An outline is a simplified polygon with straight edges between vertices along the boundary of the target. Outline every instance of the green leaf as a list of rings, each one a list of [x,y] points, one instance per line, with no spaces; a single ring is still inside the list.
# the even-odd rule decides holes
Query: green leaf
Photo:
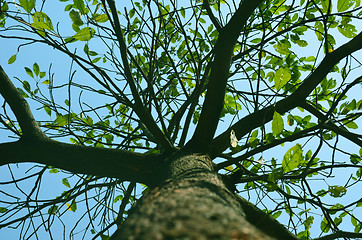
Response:
[[[24,89],[29,93],[31,93],[31,87],[29,83],[30,82],[24,81],[22,83]]]
[[[279,91],[291,78],[291,72],[289,68],[279,68],[274,75],[274,79],[275,85],[276,90]]]
[[[40,72],[39,74],[40,78],[42,78],[46,76],[46,72]]]
[[[0,213],[4,213],[8,211],[8,209],[3,207],[0,207]]]
[[[33,73],[31,69],[27,67],[24,67],[24,68],[26,72],[30,77],[34,78],[34,77]]]
[[[59,206],[54,205],[50,207],[49,206],[48,213],[48,214],[52,215],[57,213],[58,207]]]
[[[82,118],[82,119],[88,126],[92,126],[93,124],[93,119],[90,117],[86,117],[88,118]]]
[[[303,158],[303,152],[300,144],[296,144],[296,145],[289,149],[285,154],[282,161],[282,166],[284,170],[284,172],[288,172],[298,167]]]
[[[103,234],[99,235],[101,236],[101,240],[110,240],[111,238],[111,237]]]
[[[282,132],[284,128],[284,124],[283,120],[281,116],[278,112],[274,111],[272,123],[272,131],[275,136],[277,136]]]
[[[54,30],[53,27],[51,20],[45,13],[41,12],[35,12],[32,17],[34,22],[34,23],[30,24],[34,27],[39,29]]]
[[[353,153],[350,157],[350,159],[351,163],[356,164],[358,164],[361,160],[361,159],[358,155],[354,154]]]
[[[45,80],[41,83],[48,85],[50,84],[50,80]]]
[[[322,11],[323,13],[327,13],[329,9],[329,14],[332,9],[332,2],[334,1],[328,0],[321,0],[322,7]]]
[[[328,191],[330,195],[331,196],[337,198],[337,197],[341,197],[346,194],[347,190],[344,186],[340,186],[337,185],[333,186],[329,186]]]
[[[318,22],[315,22],[315,33],[319,41],[322,41],[324,37],[324,29],[323,25],[320,21],[316,21]]]
[[[15,54],[11,56],[8,61],[8,64],[13,64],[11,63],[15,62],[17,55]]]
[[[38,76],[40,72],[40,71],[39,67],[37,63],[34,63],[33,66],[33,71],[36,76]]]
[[[50,117],[51,115],[51,110],[49,106],[47,105],[43,105],[43,107],[46,112]]]
[[[69,13],[69,15],[74,25],[75,24],[76,26],[80,26],[83,25],[83,22],[81,18],[81,14],[78,11],[72,10]]]
[[[356,33],[357,31],[357,30],[355,26],[351,24],[344,24],[342,25],[343,24],[339,25],[337,29],[338,29],[338,31],[346,37],[348,38],[352,38],[358,35]]]
[[[66,187],[71,188],[71,187],[67,178],[63,178],[62,181],[62,182]]]
[[[73,1],[74,3],[74,7],[79,10],[81,14],[85,14],[87,13],[87,9],[85,7],[84,1],[82,0],[75,0]]]
[[[119,201],[122,201],[123,200],[123,196],[122,195],[118,195],[114,200],[113,202],[115,203]]]
[[[344,125],[347,127],[353,129],[357,129],[358,127],[358,125],[354,122],[348,122],[348,123]]]
[[[71,121],[72,123],[73,115],[71,114],[67,114],[63,115],[59,115],[55,120],[55,124],[56,122],[58,126],[63,126],[69,124]]]
[[[54,168],[50,170],[49,169],[49,173],[57,173],[60,171],[58,169]]]
[[[73,36],[76,40],[84,41],[88,41],[92,38],[95,33],[95,30],[94,29],[89,27],[84,27],[86,28],[83,28]]]
[[[17,88],[18,91],[22,97],[26,98],[30,97],[20,88]]]
[[[33,0],[19,0],[20,6],[28,13],[30,13],[33,8],[35,7],[35,2],[37,1]]]
[[[93,20],[100,23],[107,22],[109,20],[107,14],[95,14],[92,16],[92,20]]]
[[[96,57],[98,58],[94,58],[92,61],[92,63],[96,63],[102,58],[100,57]]]
[[[185,9],[182,7],[181,6],[180,12],[183,18],[185,18]]]
[[[74,213],[77,209],[77,205],[74,199],[71,204],[67,204],[67,209],[73,211]]]
[[[338,12],[342,12],[348,10],[355,2],[355,0],[338,0],[337,5],[337,10]]]

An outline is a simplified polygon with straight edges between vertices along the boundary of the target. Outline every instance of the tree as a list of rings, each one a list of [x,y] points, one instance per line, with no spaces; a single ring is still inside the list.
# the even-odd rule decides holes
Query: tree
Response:
[[[48,71],[42,71],[43,66],[30,58],[32,66],[24,68],[27,75],[12,81],[5,72],[7,66],[0,67],[0,90],[3,100],[0,118],[2,135],[9,134],[9,140],[0,144],[1,171],[8,171],[10,179],[0,183],[2,187],[14,186],[22,193],[21,197],[0,189],[0,229],[19,227],[21,238],[33,238],[44,228],[50,239],[58,239],[59,234],[54,235],[54,226],[63,222],[69,238],[82,238],[75,234],[81,230],[83,238],[124,239],[352,239],[362,237],[361,198],[351,195],[361,184],[362,135],[356,131],[362,112],[362,101],[356,91],[362,77],[358,73],[362,65],[357,55],[362,46],[362,35],[356,27],[361,22],[360,0],[311,0],[289,1],[278,0],[208,1],[168,1],[60,0],[55,15],[53,2],[29,0],[11,1],[1,0],[0,33],[1,41],[8,39],[20,42],[16,53],[7,62],[15,66],[18,55],[25,47],[48,46],[48,55],[58,52],[69,58],[68,74],[64,74],[64,64],[54,72],[51,63]],[[55,173],[68,190],[44,200],[40,194],[47,178]],[[71,211],[81,213],[74,226],[70,226],[61,219]],[[21,178],[14,173],[14,166],[30,168]],[[59,5],[64,11],[61,21],[54,25],[60,11]],[[32,182],[32,186],[22,187],[24,181]]]

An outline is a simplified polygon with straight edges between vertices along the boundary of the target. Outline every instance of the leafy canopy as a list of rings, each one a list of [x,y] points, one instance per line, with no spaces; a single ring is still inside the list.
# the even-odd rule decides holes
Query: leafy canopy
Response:
[[[360,236],[362,226],[360,197],[353,194],[361,185],[361,134],[359,130],[362,102],[360,95],[360,52],[352,53],[360,48],[359,27],[362,13],[360,0],[298,0],[294,1],[267,0],[260,3],[245,21],[232,48],[231,63],[227,62],[225,89],[220,89],[222,96],[222,106],[214,141],[200,139],[197,144],[211,146],[210,154],[214,159],[216,170],[228,177],[242,197],[246,197],[286,225],[302,239],[317,237],[321,233],[333,237],[335,232],[348,231],[353,236]],[[29,0],[9,1],[1,0],[0,27],[0,41],[17,40],[18,45],[8,57],[8,63],[25,72],[19,76],[18,92],[32,104],[40,128],[51,138],[77,145],[117,149],[149,154],[164,153],[175,147],[182,149],[192,138],[208,100],[213,98],[211,87],[215,80],[213,73],[217,67],[220,46],[228,44],[227,31],[222,31],[239,8],[239,1],[162,1],[152,0],[135,1],[62,0],[58,2]],[[23,232],[26,237],[38,230],[29,219],[38,217],[37,224],[53,224],[53,220],[44,220],[79,211],[79,205],[86,206],[90,203],[96,207],[85,210],[90,213],[81,217],[87,224],[82,225],[86,233],[106,239],[107,225],[117,217],[118,203],[124,207],[118,218],[127,217],[124,206],[133,204],[139,197],[140,191],[132,191],[136,185],[116,179],[70,173],[51,166],[36,166],[38,179],[56,174],[66,189],[37,206],[38,199],[13,196],[25,201],[11,200],[0,203],[0,227],[18,225],[35,229]],[[20,137],[23,133],[14,117],[7,114],[9,107],[3,104],[1,114],[2,132]],[[49,47],[44,55],[40,52],[26,57],[20,53],[26,48],[37,49],[39,44]],[[32,209],[25,219],[13,215],[21,207]],[[19,58],[28,60],[25,67],[19,63]],[[55,60],[67,55],[67,62]],[[98,215],[100,208],[104,215]]]

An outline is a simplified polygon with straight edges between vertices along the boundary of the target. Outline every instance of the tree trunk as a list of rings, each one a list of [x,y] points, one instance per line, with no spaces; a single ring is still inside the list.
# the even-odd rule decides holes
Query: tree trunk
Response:
[[[154,188],[140,200],[130,212],[129,216],[125,222],[112,237],[112,239],[152,239],[156,240],[167,239],[193,239],[197,240],[218,239],[274,239],[263,232],[247,221],[243,208],[235,194],[229,191],[219,177],[213,170],[211,161],[207,156],[198,154],[183,154],[179,153],[170,157],[166,160],[169,165],[168,178],[161,185]]]

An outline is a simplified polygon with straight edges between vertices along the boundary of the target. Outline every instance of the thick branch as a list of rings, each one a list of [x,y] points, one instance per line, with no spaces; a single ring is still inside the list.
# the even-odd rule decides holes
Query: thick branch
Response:
[[[152,175],[163,175],[154,173],[156,168],[160,168],[159,163],[161,162],[156,155],[146,155],[114,149],[89,147],[75,145],[63,143],[47,139],[40,140],[32,140],[28,141],[20,140],[16,142],[0,144],[0,152],[1,154],[0,165],[15,163],[29,162],[42,164],[77,173],[92,175],[118,178],[122,180],[135,181],[144,183],[148,185],[153,185],[158,179],[152,179]]]
[[[0,65],[0,93],[4,98],[9,105],[16,117],[18,121],[22,131],[23,137],[27,138],[36,137],[45,137],[44,133],[40,129],[32,114],[29,106],[25,99],[23,98],[4,71]]]
[[[257,6],[263,1],[261,0],[244,0],[226,26],[220,30],[220,34],[215,46],[215,56],[212,68],[211,70],[209,83],[205,99],[199,121],[194,134],[188,145],[198,148],[194,150],[207,151],[214,136],[224,104],[225,91],[226,85],[229,75],[230,62],[233,55],[234,46],[249,17],[254,11]]]
[[[13,163],[30,162],[43,164],[59,168],[76,173],[119,178],[125,180],[136,181],[151,185],[155,179],[152,179],[155,169],[159,167],[160,160],[156,160],[156,155],[145,155],[114,149],[99,148],[80,146],[58,142],[52,140],[46,137],[35,120],[26,101],[20,94],[0,66],[0,92],[13,111],[22,129],[23,135],[19,141],[11,143],[6,143],[0,144],[0,165]]]
[[[362,48],[362,32],[354,38],[331,53],[326,56],[321,62],[314,72],[309,75],[295,92],[286,98],[279,101],[274,106],[269,106],[253,113],[241,119],[213,140],[211,148],[211,155],[215,157],[230,146],[230,131],[234,130],[238,139],[251,131],[251,130],[261,126],[266,123],[272,120],[273,114],[275,110],[279,113],[282,114],[294,108],[305,101],[307,97],[327,75],[330,71],[340,60],[358,50]]]
[[[312,240],[332,240],[342,238],[353,238],[355,239],[360,238],[362,237],[362,233],[347,232],[343,231],[337,231],[337,232],[321,237],[315,238]]]

